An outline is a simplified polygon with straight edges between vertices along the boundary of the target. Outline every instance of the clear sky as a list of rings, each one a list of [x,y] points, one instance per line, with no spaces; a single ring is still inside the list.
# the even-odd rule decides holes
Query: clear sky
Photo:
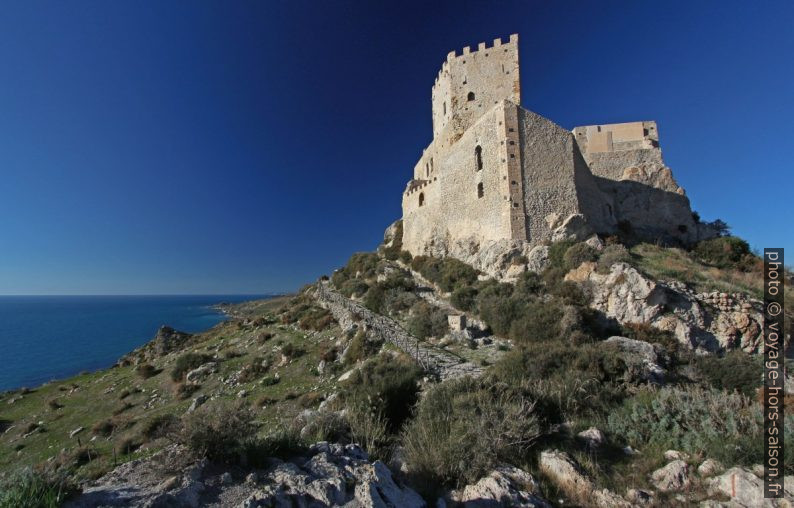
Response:
[[[400,195],[422,149],[431,140],[430,87],[449,50],[519,32],[523,105],[569,129],[577,125],[656,119],[665,160],[704,220],[723,219],[755,248],[789,247],[788,264],[794,260],[792,147],[794,110],[794,4],[790,2],[417,2],[155,2],[99,2],[19,2],[5,2],[0,20],[0,294],[251,293],[292,290],[343,264],[353,251],[374,249],[387,225],[400,216]]]

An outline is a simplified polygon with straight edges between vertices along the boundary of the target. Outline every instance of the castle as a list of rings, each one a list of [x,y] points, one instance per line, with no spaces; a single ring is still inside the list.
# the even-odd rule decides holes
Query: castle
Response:
[[[657,125],[651,121],[577,127],[571,132],[520,105],[519,38],[514,33],[506,43],[497,38],[491,47],[481,42],[476,50],[465,47],[460,55],[450,51],[432,87],[433,140],[422,153],[403,194],[403,247],[414,255],[461,255],[494,243],[535,246],[562,239],[583,239],[595,233],[612,234],[621,228],[646,239],[690,243],[709,235],[708,228],[694,218],[687,198],[662,160]]]

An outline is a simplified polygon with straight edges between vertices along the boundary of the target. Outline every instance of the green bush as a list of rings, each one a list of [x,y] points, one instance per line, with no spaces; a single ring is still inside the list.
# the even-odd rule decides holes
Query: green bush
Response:
[[[182,355],[178,357],[171,372],[171,377],[173,381],[181,381],[188,372],[212,360],[209,356],[202,354],[190,352]]]
[[[417,383],[422,373],[421,369],[411,360],[405,356],[394,357],[390,354],[382,354],[368,361],[359,369],[354,372],[347,386],[342,393],[342,397],[348,407],[366,406],[365,412],[372,415],[377,415],[385,420],[389,432],[396,432],[401,426],[410,413],[411,407],[416,403],[418,395],[418,387]]]
[[[255,357],[242,368],[238,376],[238,381],[241,383],[247,383],[261,378],[268,372],[269,367],[266,360],[261,357]]]
[[[57,475],[29,469],[25,469],[0,482],[0,508],[56,508],[62,505],[66,499],[78,491],[77,487],[64,475]]]
[[[450,300],[453,306],[464,311],[471,311],[475,306],[478,292],[476,288],[468,286],[469,287],[464,286],[456,289],[452,292]]]
[[[542,427],[536,415],[534,402],[526,391],[501,383],[491,383],[466,377],[444,382],[431,388],[422,398],[417,406],[415,416],[406,427],[403,433],[405,456],[414,479],[420,488],[437,488],[443,485],[461,485],[474,482],[502,462],[520,462],[529,448],[542,433]]]
[[[303,312],[298,322],[299,329],[321,331],[326,329],[334,323],[334,319],[329,310],[316,306],[311,306]]]
[[[574,245],[574,241],[559,241],[561,242],[556,242],[550,245],[548,253],[549,267],[566,269],[565,255],[570,247]]]
[[[367,292],[369,285],[365,282],[359,279],[347,279],[346,281],[340,283],[337,287],[340,293],[349,298],[356,296],[360,296]]]
[[[160,372],[160,370],[156,369],[153,365],[146,363],[140,364],[135,368],[136,373],[142,378],[145,379],[152,377]]]
[[[631,255],[624,245],[620,244],[610,244],[603,249],[598,260],[598,270],[603,273],[608,272],[612,265],[621,262],[629,262],[631,259]]]
[[[598,415],[621,402],[624,396],[624,380],[628,370],[626,364],[610,350],[602,348],[600,343],[578,345],[557,341],[528,344],[507,353],[488,370],[489,376],[515,386],[530,383],[539,401],[544,401],[547,415],[565,415],[569,417],[583,415]],[[553,393],[552,399],[546,396]]]
[[[198,456],[207,458],[213,461],[228,463],[239,463],[241,457],[246,455],[247,448],[255,434],[254,415],[249,408],[243,405],[237,405],[224,401],[214,401],[200,406],[195,412],[186,414],[182,420],[182,428],[179,435],[179,440]]]
[[[563,256],[564,266],[569,270],[577,268],[583,263],[596,261],[598,257],[597,251],[585,243],[581,242],[573,245],[568,248]]]
[[[178,421],[174,415],[166,413],[155,416],[143,423],[140,432],[141,436],[148,441],[165,436],[176,429]]]
[[[745,271],[751,270],[755,262],[755,256],[752,254],[748,243],[740,238],[731,236],[725,236],[699,242],[694,249],[694,254],[699,260],[703,262],[719,268],[732,268]]]
[[[409,310],[420,298],[411,292],[406,292],[399,289],[388,289],[384,296],[384,308],[389,315],[397,316]]]
[[[695,358],[694,364],[707,383],[714,388],[730,391],[737,391],[747,396],[751,397],[755,395],[756,390],[762,386],[763,369],[762,358],[753,356],[740,351],[734,351],[721,358],[714,356],[699,356]]]
[[[410,316],[407,323],[407,330],[416,337],[423,340],[429,337],[440,337],[446,334],[449,328],[446,313],[424,301],[418,301],[411,309]]]
[[[344,361],[349,365],[355,364],[359,361],[378,353],[382,344],[381,342],[373,341],[369,340],[366,333],[363,328],[359,328],[355,335],[348,346]]]
[[[454,258],[445,258],[441,259],[424,256],[418,256],[413,258],[411,264],[413,269],[421,273],[424,277],[438,285],[443,290],[447,292],[451,292],[460,287],[465,287],[474,285],[478,279],[479,272],[472,267]]]
[[[613,435],[622,437],[630,445],[641,450],[648,447],[659,450],[674,449],[715,459],[730,465],[749,465],[761,463],[763,459],[763,429],[762,408],[750,399],[738,393],[728,393],[714,389],[666,387],[661,389],[647,389],[625,402],[623,406],[609,415],[607,419],[607,428]],[[785,474],[794,473],[794,450],[787,449],[784,459]],[[794,416],[788,415],[785,419],[785,440],[794,439]]]
[[[560,333],[559,324],[562,314],[562,306],[557,302],[552,300],[548,301],[535,300],[522,306],[519,317],[511,322],[508,337],[521,343],[554,340],[558,338]]]
[[[385,290],[379,285],[374,285],[369,288],[363,300],[364,305],[370,310],[376,313],[382,314],[385,297]]]

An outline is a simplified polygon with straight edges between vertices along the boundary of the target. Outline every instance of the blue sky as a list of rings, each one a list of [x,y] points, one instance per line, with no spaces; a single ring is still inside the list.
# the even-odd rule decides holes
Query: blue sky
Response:
[[[794,39],[792,2],[417,2],[28,2],[5,3],[0,31],[0,294],[253,293],[291,290],[344,263],[353,251],[374,249],[388,224],[400,216],[400,194],[422,149],[431,140],[430,87],[447,51],[519,32],[523,105],[570,129],[577,125],[654,119],[658,122],[665,160],[704,220],[723,219],[756,248],[783,246],[794,256],[791,193],[794,183],[790,162]]]

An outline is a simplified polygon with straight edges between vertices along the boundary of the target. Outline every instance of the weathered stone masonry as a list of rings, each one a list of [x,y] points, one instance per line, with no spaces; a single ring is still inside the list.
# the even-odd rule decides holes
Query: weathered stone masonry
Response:
[[[403,193],[403,246],[413,254],[456,255],[455,249],[473,249],[503,241],[537,245],[556,239],[573,219],[579,233],[614,233],[619,224],[625,223],[649,239],[672,239],[687,243],[702,239],[709,232],[693,219],[688,200],[662,159],[656,122],[644,122],[578,127],[571,132],[520,106],[520,88],[518,35],[511,35],[507,43],[497,38],[491,47],[481,42],[476,50],[467,47],[459,54],[450,51],[431,89],[433,139],[423,152]]]

